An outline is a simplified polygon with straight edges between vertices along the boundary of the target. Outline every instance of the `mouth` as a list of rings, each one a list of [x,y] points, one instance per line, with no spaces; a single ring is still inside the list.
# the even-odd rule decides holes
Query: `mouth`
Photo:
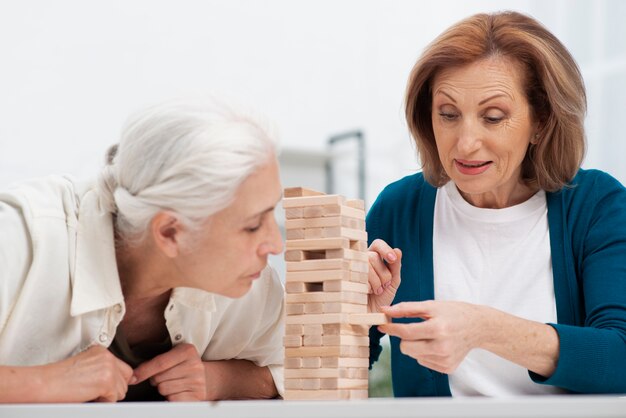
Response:
[[[456,159],[454,161],[455,165],[459,172],[463,174],[471,175],[475,175],[480,174],[487,170],[493,163],[493,161],[462,160]]]

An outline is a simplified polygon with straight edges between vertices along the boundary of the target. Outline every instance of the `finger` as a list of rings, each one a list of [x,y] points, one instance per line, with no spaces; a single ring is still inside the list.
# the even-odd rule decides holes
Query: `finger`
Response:
[[[397,337],[403,340],[411,341],[422,340],[430,340],[435,336],[432,327],[427,320],[419,323],[393,323],[383,324],[378,326],[378,330],[389,335]]]
[[[391,264],[397,261],[397,254],[393,250],[391,246],[390,246],[384,241],[380,239],[375,239],[369,247],[369,251],[375,252],[382,258],[387,262]]]
[[[392,280],[392,276],[390,270],[380,257],[376,252],[368,252],[368,259],[370,267],[368,274],[368,282],[372,288],[374,294],[380,295],[383,290],[382,286],[386,283]]]
[[[134,369],[133,376],[131,379],[132,384],[138,384],[156,375],[174,367],[184,361],[185,357],[181,355],[180,351],[175,348],[163,354],[157,356],[141,364],[136,368]]]
[[[432,317],[432,312],[436,305],[434,301],[424,301],[420,302],[403,302],[390,306],[383,307],[384,314],[394,318],[399,318],[403,317],[410,318],[419,318],[428,319]]]
[[[123,361],[118,359],[117,366],[119,372],[122,377],[127,384],[129,384],[133,375],[133,371],[132,367]]]
[[[171,402],[186,402],[202,400],[203,399],[198,398],[197,394],[193,392],[189,392],[184,392],[176,393],[166,396],[167,400]]]

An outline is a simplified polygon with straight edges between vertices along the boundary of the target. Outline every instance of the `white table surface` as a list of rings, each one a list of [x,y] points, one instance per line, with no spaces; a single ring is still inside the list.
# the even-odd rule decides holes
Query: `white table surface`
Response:
[[[460,417],[467,418],[479,417],[483,418],[496,417],[568,418],[583,417],[589,418],[626,417],[626,397],[610,396],[593,396],[558,395],[552,396],[517,397],[511,398],[468,398],[461,399],[443,398],[413,398],[409,399],[375,398],[367,400],[341,401],[283,401],[279,400],[257,401],[229,401],[193,403],[174,403],[160,402],[148,403],[88,404],[17,404],[0,406],[0,418],[38,417],[55,418],[107,417],[118,418],[134,417],[159,418],[213,417],[298,418],[322,417],[327,418],[352,417],[367,418],[419,417],[448,418]]]

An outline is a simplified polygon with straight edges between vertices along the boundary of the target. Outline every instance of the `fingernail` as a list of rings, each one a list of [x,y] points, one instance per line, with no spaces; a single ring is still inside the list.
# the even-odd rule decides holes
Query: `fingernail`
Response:
[[[137,377],[133,375],[130,380],[129,383],[129,384],[133,385],[134,384],[138,381]]]
[[[384,289],[382,288],[384,287],[380,287],[376,289],[376,294],[378,295],[382,294]]]
[[[394,252],[389,252],[387,255],[387,261],[392,262],[396,261],[397,258]]]
[[[384,285],[383,285],[386,290],[391,284],[391,281],[387,281],[389,282],[384,283]]]

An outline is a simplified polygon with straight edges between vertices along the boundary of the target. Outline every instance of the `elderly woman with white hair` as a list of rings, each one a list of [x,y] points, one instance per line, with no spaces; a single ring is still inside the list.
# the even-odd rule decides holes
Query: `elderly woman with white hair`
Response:
[[[68,402],[166,399],[180,401],[277,397],[282,390],[283,285],[267,263],[268,255],[282,252],[282,241],[273,213],[281,195],[274,135],[262,118],[215,100],[196,102],[169,102],[140,111],[126,124],[119,146],[113,147],[97,185],[83,185],[61,175],[25,182],[0,192],[0,402]]]

